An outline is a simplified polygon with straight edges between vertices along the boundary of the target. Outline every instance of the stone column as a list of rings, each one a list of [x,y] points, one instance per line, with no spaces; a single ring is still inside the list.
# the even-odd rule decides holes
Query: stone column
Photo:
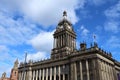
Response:
[[[69,34],[69,45],[71,48],[71,36]]]
[[[20,72],[18,72],[18,80],[20,80],[21,74],[20,76]]]
[[[70,41],[69,42],[71,48],[71,36],[69,34],[69,37]]]
[[[104,73],[103,62],[101,60],[101,64],[102,76],[102,80],[106,80],[104,78]]]
[[[42,79],[43,80],[44,80],[44,78],[45,74],[44,76],[45,70],[43,68]]]
[[[65,71],[63,73],[63,80],[65,80]],[[65,66],[64,64],[63,66],[63,70],[65,70]]]
[[[112,67],[111,65],[110,70],[111,76],[111,80],[114,80],[113,72]]]
[[[50,80],[52,80],[52,66],[50,69]]]
[[[73,37],[71,35],[71,45],[73,50],[73,46],[74,40],[73,42]]]
[[[41,80],[41,68],[39,71],[39,80]]]
[[[24,73],[24,79],[23,80],[27,79],[26,78],[26,70]]]
[[[58,73],[59,71],[58,76],[59,76],[59,80],[61,80],[61,76],[60,73],[61,75],[60,65],[58,68]]]
[[[35,77],[36,75],[36,80],[38,79],[38,70],[36,70],[36,74]]]
[[[111,79],[110,76],[111,78],[110,74],[112,73],[109,73],[109,64],[107,64],[107,68],[108,74],[107,72],[108,76],[108,80],[112,80]]]
[[[32,71],[30,66],[28,73],[28,80],[32,80]]]
[[[61,48],[62,46],[62,34],[61,36]]]
[[[46,80],[48,80],[48,68],[46,68]]]
[[[53,48],[55,48],[55,39],[54,37]]]
[[[54,48],[56,48],[56,37],[54,40]]]
[[[82,71],[82,64],[80,60],[80,76],[81,80],[83,80]]]
[[[99,66],[98,64],[99,69],[98,67],[99,73],[99,75],[100,79],[98,80],[102,80],[102,69],[101,71],[102,64],[100,63],[102,63],[100,59],[98,62]]]
[[[57,37],[57,47],[59,47],[59,37]]]
[[[70,36],[68,34],[68,46],[70,46]]]
[[[21,76],[20,80],[23,80],[23,72],[21,72]]]
[[[107,62],[106,64],[106,70],[107,80],[109,80],[108,69]]]
[[[87,74],[87,80],[89,80],[90,79],[89,74],[89,69],[88,64],[88,60],[86,60],[86,64]]]
[[[72,47],[74,50],[74,38],[72,36]]]
[[[63,33],[62,38],[63,43],[62,43],[64,47],[64,35]]]
[[[99,69],[98,65],[99,67],[98,60],[99,59],[95,59],[93,60],[94,64],[94,68],[95,68],[94,73],[95,77],[94,75],[95,80],[99,80]]]
[[[74,61],[74,80],[77,80],[77,74],[76,67],[76,63]]]
[[[114,65],[112,68],[113,76],[113,80],[116,80],[116,73]]]
[[[58,43],[60,49],[60,35],[58,38]]]
[[[21,77],[21,72],[19,72],[18,80],[22,80],[21,79],[22,75]]]
[[[33,72],[33,79],[31,80],[34,80],[35,74],[35,69]]]
[[[68,34],[66,34],[66,37],[65,44],[68,46],[69,41]]]
[[[56,80],[56,65],[54,68],[54,80]]]
[[[60,46],[58,47],[61,47],[61,36],[59,36],[59,42]]]
[[[63,46],[65,45],[65,41],[64,43],[65,39],[65,34],[63,34]]]
[[[104,74],[103,72],[104,76],[104,79],[107,80],[106,76],[106,72],[105,63],[103,62]]]
[[[111,65],[110,67],[110,75],[111,73],[110,77],[111,75],[111,80],[115,80],[113,78],[113,74],[111,66],[112,67]]]
[[[108,80],[107,72],[106,63],[104,63],[105,71],[105,77],[106,79],[104,80]]]

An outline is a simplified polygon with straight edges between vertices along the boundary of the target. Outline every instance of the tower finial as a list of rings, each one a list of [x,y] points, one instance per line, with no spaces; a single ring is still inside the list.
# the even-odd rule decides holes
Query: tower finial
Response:
[[[17,69],[18,67],[18,65],[19,63],[17,58],[16,61],[14,63],[14,69]]]
[[[96,36],[97,35],[93,34],[93,42],[96,43]]]
[[[63,17],[66,16],[67,18],[67,12],[65,10],[63,13]]]

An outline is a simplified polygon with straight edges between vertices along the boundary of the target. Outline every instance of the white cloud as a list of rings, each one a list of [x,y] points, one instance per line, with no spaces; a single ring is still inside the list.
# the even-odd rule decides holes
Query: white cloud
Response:
[[[41,52],[39,51],[40,52],[29,54],[28,53],[27,60],[27,61],[32,60],[40,60],[44,59],[49,58],[49,55],[51,55],[45,52]]]
[[[107,18],[106,23],[105,21],[104,27],[106,31],[111,31],[115,33],[119,32],[120,30],[119,25],[120,27],[120,22],[119,24],[120,18],[120,1],[118,1],[118,3],[106,10],[104,13]]]
[[[4,6],[11,7],[12,5],[12,9],[17,7],[17,11],[18,10],[23,13],[25,17],[27,17],[32,20],[36,23],[38,23],[44,26],[44,27],[46,26],[48,27],[49,25],[53,25],[57,23],[62,15],[62,13],[65,9],[68,13],[69,17],[71,20],[73,24],[77,22],[78,20],[77,16],[76,15],[75,10],[79,8],[83,8],[84,6],[85,0],[44,0],[46,1],[40,0],[17,0],[16,2],[16,0],[6,1],[2,0],[1,3],[1,4],[4,3],[4,4],[7,3],[7,5],[2,5],[2,7]],[[9,5],[11,6],[8,6]]]
[[[50,52],[51,48],[52,50],[53,42],[53,36],[54,30],[50,32],[42,31],[36,36],[29,41],[29,43],[31,43],[33,47],[40,51]]]
[[[115,5],[111,7],[105,11],[105,15],[109,18],[120,18],[120,1],[117,1],[119,2]]]
[[[0,22],[1,20],[0,25],[0,44],[12,45],[16,45],[20,44],[25,43],[27,39],[31,39],[36,33],[35,28],[36,28],[34,24],[29,23],[23,19],[14,20],[12,17],[8,16],[5,14],[1,12],[0,13]]]
[[[99,6],[105,4],[105,3],[115,1],[113,0],[88,0],[89,5],[90,4],[94,4],[95,6]]]
[[[120,48],[120,38],[115,36],[111,36],[110,39],[108,39],[107,45],[113,48],[118,48],[116,49]]]
[[[46,26],[53,25],[57,23],[62,15],[62,12],[65,10],[67,10],[69,16],[73,24],[77,22],[77,20],[78,22],[77,17],[75,13],[75,10],[81,7],[81,9],[84,5],[84,2],[86,1],[82,0],[78,1],[80,0],[44,0],[46,1],[40,0],[34,0],[28,1],[30,0],[25,0],[22,6],[22,11],[29,17],[40,24]]]
[[[8,51],[8,48],[4,45],[0,45],[0,52]]]
[[[120,30],[119,25],[119,23],[114,21],[109,21],[105,23],[104,27],[106,31],[111,31],[115,33],[116,33]]]
[[[84,38],[85,37],[88,35],[89,31],[90,30],[86,29],[83,25],[80,27],[81,34]]]

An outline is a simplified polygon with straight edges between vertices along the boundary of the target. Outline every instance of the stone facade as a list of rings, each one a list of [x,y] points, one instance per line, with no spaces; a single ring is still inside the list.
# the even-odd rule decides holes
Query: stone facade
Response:
[[[63,19],[59,22],[53,35],[54,37],[54,46],[51,53],[51,58],[49,59],[36,62],[30,61],[27,63],[21,63],[18,69],[18,76],[19,74],[18,80],[119,80],[118,78],[120,74],[120,63],[114,59],[112,58],[112,54],[105,51],[98,47],[97,43],[92,44],[90,48],[85,47],[88,45],[85,42],[81,43],[80,44],[80,48],[78,51],[76,48],[76,34],[70,21],[68,20],[67,19],[67,14],[64,10],[63,17]]]

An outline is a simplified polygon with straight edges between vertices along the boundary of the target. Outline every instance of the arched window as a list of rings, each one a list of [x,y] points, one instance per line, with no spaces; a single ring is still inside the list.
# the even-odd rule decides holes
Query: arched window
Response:
[[[15,75],[16,77],[16,73],[15,71]]]

